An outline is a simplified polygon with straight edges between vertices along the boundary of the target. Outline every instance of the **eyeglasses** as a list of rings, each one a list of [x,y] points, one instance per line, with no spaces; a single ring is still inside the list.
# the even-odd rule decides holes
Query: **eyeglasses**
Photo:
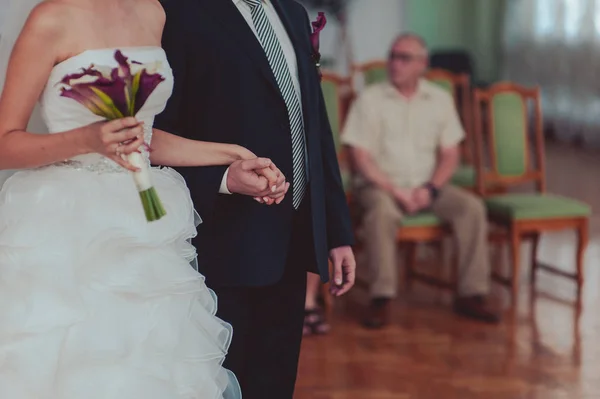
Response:
[[[421,55],[417,55],[408,53],[400,52],[391,52],[389,55],[389,60],[394,61],[400,61],[406,63],[407,63],[423,58],[423,56]]]

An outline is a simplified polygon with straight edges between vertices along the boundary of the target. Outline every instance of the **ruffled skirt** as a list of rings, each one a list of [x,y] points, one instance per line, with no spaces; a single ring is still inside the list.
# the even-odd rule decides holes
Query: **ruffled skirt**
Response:
[[[152,169],[154,184],[167,210],[167,216],[157,222],[147,223],[131,176],[127,173],[99,173],[54,166],[32,171],[19,172],[7,180],[0,193],[0,389],[2,398],[28,399],[237,399],[241,396],[236,378],[221,366],[233,335],[231,326],[216,317],[217,300],[193,266],[195,251],[190,242],[198,222],[185,182],[181,176],[171,169]]]

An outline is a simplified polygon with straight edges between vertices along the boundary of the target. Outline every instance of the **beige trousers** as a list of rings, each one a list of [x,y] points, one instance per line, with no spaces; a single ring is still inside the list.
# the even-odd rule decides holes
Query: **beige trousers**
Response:
[[[488,256],[486,212],[483,203],[479,198],[463,189],[448,185],[442,189],[431,210],[439,217],[452,225],[458,253],[458,294],[463,296],[488,294],[490,287],[490,261]],[[371,277],[370,292],[372,298],[383,297],[391,298],[396,296],[398,283],[398,267],[396,234],[402,223],[403,213],[393,197],[381,190],[371,187],[358,190],[357,198],[365,212],[363,221],[364,235]]]

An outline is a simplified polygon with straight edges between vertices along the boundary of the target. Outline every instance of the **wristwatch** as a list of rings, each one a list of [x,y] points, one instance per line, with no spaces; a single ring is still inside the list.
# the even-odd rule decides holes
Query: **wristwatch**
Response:
[[[424,185],[424,188],[428,189],[430,193],[432,200],[436,200],[438,198],[439,194],[439,190],[433,183],[429,182]]]

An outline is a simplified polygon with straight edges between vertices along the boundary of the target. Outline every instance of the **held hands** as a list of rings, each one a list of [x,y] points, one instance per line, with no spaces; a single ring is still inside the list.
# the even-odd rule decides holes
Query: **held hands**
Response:
[[[278,204],[282,202],[290,186],[282,172],[268,159],[258,157],[250,151],[240,146],[234,146],[234,157],[238,159],[230,165],[226,183],[230,192],[251,196],[260,203],[273,204]],[[132,117],[128,117],[109,121],[97,122],[84,127],[83,146],[87,152],[101,154],[127,169],[135,172],[139,169],[127,161],[127,155],[139,150],[140,147],[145,145],[144,138],[143,123]]]
[[[257,202],[264,203],[268,205],[277,204],[282,202],[291,184],[285,181],[285,177],[277,167],[268,159],[256,157],[252,159],[244,159],[236,161],[230,165],[227,177],[227,187],[230,192],[254,197]]]
[[[273,164],[272,164],[267,168],[257,171],[258,174],[266,178],[269,182],[270,194],[263,196],[258,196],[254,198],[257,202],[269,205],[276,204],[280,204],[283,200],[289,189],[290,183],[286,181],[285,177],[281,171]]]
[[[393,195],[396,200],[407,214],[413,214],[418,212],[431,206],[432,200],[430,191],[424,187],[415,187],[417,188],[410,189],[394,188]]]
[[[414,198],[413,194],[413,190],[409,189],[398,188],[394,188],[392,192],[393,196],[396,201],[407,214],[415,214],[418,210],[418,205]]]
[[[425,209],[430,207],[432,203],[433,199],[432,198],[431,193],[427,188],[423,187],[418,187],[412,190],[412,195],[413,199],[417,206],[419,210]]]

